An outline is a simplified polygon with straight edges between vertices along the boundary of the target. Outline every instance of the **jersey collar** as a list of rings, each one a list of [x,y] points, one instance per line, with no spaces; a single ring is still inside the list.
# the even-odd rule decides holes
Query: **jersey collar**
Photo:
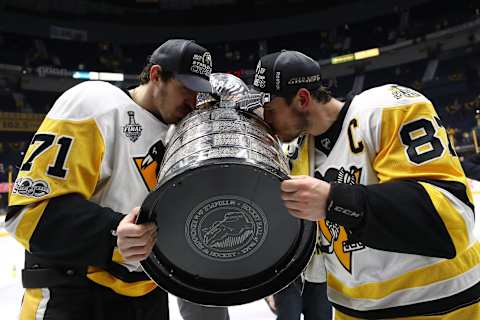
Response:
[[[338,118],[335,121],[329,128],[329,129],[322,134],[314,137],[315,143],[315,148],[319,150],[328,156],[333,148],[342,130],[343,123],[344,121],[352,100],[353,100],[353,97],[348,98],[340,111]]]

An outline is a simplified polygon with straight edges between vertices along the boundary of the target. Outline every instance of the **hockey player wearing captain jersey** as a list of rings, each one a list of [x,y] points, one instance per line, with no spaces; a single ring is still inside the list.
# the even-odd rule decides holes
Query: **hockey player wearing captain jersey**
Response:
[[[178,122],[195,107],[197,92],[212,91],[209,81],[212,65],[210,53],[194,42],[185,40],[169,40],[156,49],[150,57],[140,77],[140,85],[128,91],[124,91],[108,83],[99,81],[86,81],[68,90],[56,101],[33,138],[23,161],[11,195],[6,222],[7,229],[25,248],[25,268],[21,274],[25,291],[20,316],[21,320],[46,319],[56,320],[83,319],[169,319],[167,294],[160,289],[143,272],[138,262],[148,256],[155,242],[156,228],[154,224],[135,225],[135,220],[139,206],[150,190],[154,188],[165,147],[169,125]]]
[[[295,176],[281,184],[282,199],[292,215],[304,219],[318,221],[327,272],[328,297],[336,309],[336,319],[384,319],[469,320],[480,319],[480,242],[473,236],[474,216],[472,197],[459,161],[447,137],[447,133],[432,104],[425,96],[411,89],[391,84],[370,89],[343,102],[334,98],[321,85],[320,67],[316,61],[296,51],[283,51],[262,57],[257,66],[254,82],[255,89],[270,94],[273,99],[264,105],[264,117],[282,141],[289,141],[301,135],[307,134],[311,143],[303,143],[299,149],[307,148],[308,157],[294,161],[294,166],[313,169],[302,176]]]

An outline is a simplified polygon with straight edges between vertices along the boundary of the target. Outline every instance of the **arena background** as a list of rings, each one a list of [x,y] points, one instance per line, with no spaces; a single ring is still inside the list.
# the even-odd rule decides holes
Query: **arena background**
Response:
[[[33,134],[54,101],[63,91],[84,80],[95,79],[109,81],[122,88],[136,84],[136,74],[140,72],[147,56],[162,42],[171,38],[193,38],[212,52],[215,72],[230,72],[250,83],[259,56],[283,49],[299,50],[317,59],[322,66],[324,82],[335,96],[343,98],[381,84],[395,83],[418,89],[432,100],[440,116],[448,126],[450,137],[462,161],[470,164],[468,174],[472,179],[480,179],[479,143],[480,110],[480,2],[476,0],[439,1],[423,0],[372,0],[368,1],[342,0],[244,0],[0,0],[0,319],[15,319],[21,299],[20,271],[23,263],[23,251],[4,231],[1,226],[5,214],[9,188],[16,175],[18,163]],[[275,319],[264,302],[259,301],[248,305],[231,308],[231,319]],[[471,180],[478,212],[480,206],[480,182]],[[180,319],[176,305],[171,303],[172,319]],[[480,236],[478,221],[475,233]]]

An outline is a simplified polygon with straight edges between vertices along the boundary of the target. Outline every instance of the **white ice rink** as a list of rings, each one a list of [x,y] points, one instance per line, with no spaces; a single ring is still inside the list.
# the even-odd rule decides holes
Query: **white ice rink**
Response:
[[[13,320],[17,319],[23,290],[21,287],[21,280],[20,276],[23,265],[23,249],[17,242],[6,234],[0,226],[0,320]],[[240,306],[230,307],[229,310],[231,320],[271,320],[276,318],[268,308],[265,302],[263,300]],[[480,209],[480,183],[474,183],[472,186],[476,208],[476,218],[475,235],[480,239],[480,224],[478,220]],[[170,320],[182,320],[174,297],[170,297]]]

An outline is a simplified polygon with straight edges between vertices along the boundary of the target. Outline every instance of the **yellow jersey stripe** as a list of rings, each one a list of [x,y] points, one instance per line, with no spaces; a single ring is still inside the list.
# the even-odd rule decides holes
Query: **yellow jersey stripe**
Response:
[[[469,244],[468,233],[468,229],[462,216],[444,195],[435,187],[427,183],[419,182],[428,194],[437,212],[444,223],[452,239],[455,249],[457,253],[461,252],[467,248]]]
[[[357,299],[382,299],[395,292],[401,290],[413,289],[416,287],[422,287],[459,276],[471,269],[475,267],[480,259],[480,242],[476,242],[473,246],[457,255],[454,259],[447,260],[443,260],[435,264],[422,268],[408,272],[383,282],[363,284],[355,287],[349,287],[336,278],[329,272],[327,278],[328,286],[350,298]]]
[[[21,310],[19,318],[21,320],[39,320],[43,319],[43,317],[39,319],[37,316],[37,312],[41,303],[43,298],[42,289],[26,289],[22,302]]]
[[[461,320],[480,319],[480,301],[471,305],[450,312],[445,314],[437,315],[425,316],[403,317],[400,319],[405,320]],[[335,320],[362,320],[362,319],[354,317],[349,316],[342,313],[335,309]]]
[[[118,248],[115,248],[113,252],[112,261],[117,263],[120,264],[124,261],[124,259],[120,252]]]
[[[151,280],[138,281],[131,283],[125,282],[115,277],[109,273],[99,268],[95,267],[89,267],[88,269],[87,278],[96,283],[103,286],[111,288],[114,291],[119,294],[132,297],[137,297],[145,295],[154,290],[158,286]]]
[[[291,171],[291,175],[310,175],[309,168],[310,164],[309,157],[309,144],[311,139],[308,135],[304,140],[299,150],[297,160],[296,158],[293,162],[292,160],[293,166],[293,167]]]

